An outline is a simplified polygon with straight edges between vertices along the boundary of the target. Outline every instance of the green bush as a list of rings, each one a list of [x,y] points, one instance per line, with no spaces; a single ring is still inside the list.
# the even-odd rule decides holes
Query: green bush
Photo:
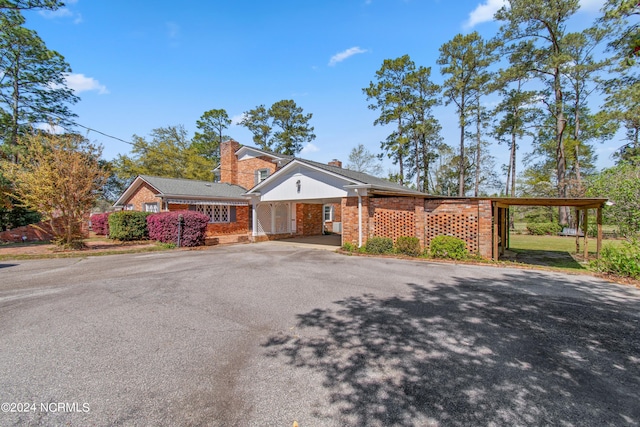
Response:
[[[357,246],[354,244],[350,242],[345,242],[342,247],[342,248],[344,251],[353,252],[357,250]]]
[[[420,242],[417,237],[412,237],[402,236],[397,238],[396,243],[396,251],[397,253],[415,257],[421,255],[421,251]]]
[[[529,234],[534,235],[555,235],[562,231],[562,226],[556,223],[546,222],[548,223],[527,223],[526,227]]]
[[[437,258],[446,258],[460,260],[468,257],[468,253],[466,247],[466,243],[462,240],[452,236],[440,235],[431,239],[429,252],[432,257]]]
[[[628,242],[623,242],[621,246],[617,247],[607,245],[602,249],[601,258],[595,261],[591,264],[594,269],[601,272],[613,274],[620,276],[636,279],[640,279],[640,240],[635,239]]]
[[[372,254],[383,254],[392,253],[394,248],[393,241],[391,238],[383,237],[373,237],[368,239],[365,245],[365,252]]]
[[[119,211],[108,216],[109,230],[109,237],[116,240],[126,241],[143,240],[148,238],[148,231],[146,218],[152,213],[148,212],[126,211]]]

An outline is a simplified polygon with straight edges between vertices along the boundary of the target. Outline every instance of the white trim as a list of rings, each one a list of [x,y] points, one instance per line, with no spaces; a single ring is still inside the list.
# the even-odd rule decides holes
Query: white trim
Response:
[[[281,160],[285,158],[263,151],[258,148],[246,146],[241,146],[235,153],[239,161],[242,160],[242,157],[247,156],[252,158],[259,157],[264,157],[262,156],[270,157],[275,160]]]
[[[170,204],[176,204],[199,205],[212,205],[243,206],[247,206],[250,204],[246,201],[240,201],[218,200],[205,200],[183,199],[174,199],[166,198],[165,201]]]
[[[350,183],[359,182],[353,179],[350,179],[346,177],[326,170],[296,159],[294,159],[285,166],[269,176],[265,180],[258,184],[248,191],[245,195],[252,195],[258,189],[266,185],[277,178],[277,177],[286,173],[291,169],[297,166],[303,166],[327,175],[332,176],[346,182]],[[368,184],[360,183],[362,185],[366,185]]]
[[[334,221],[334,208],[333,204],[324,204],[323,207],[323,221],[326,222],[330,222]],[[327,212],[329,214],[329,218],[327,220]],[[329,208],[328,212],[325,210]]]

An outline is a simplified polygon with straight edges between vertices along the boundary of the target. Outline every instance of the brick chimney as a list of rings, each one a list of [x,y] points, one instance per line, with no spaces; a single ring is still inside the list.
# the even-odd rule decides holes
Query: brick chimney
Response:
[[[331,160],[333,161],[328,162],[328,165],[333,166],[340,168],[342,168],[342,162],[336,159]]]
[[[227,140],[220,144],[220,183],[238,184],[238,160],[235,153],[240,147],[240,144],[234,140]]]

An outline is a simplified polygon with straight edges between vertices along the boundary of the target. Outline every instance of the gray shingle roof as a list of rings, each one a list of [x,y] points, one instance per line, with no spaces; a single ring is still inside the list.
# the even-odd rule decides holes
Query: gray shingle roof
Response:
[[[294,160],[302,162],[339,175],[352,180],[356,181],[356,183],[368,184],[376,188],[386,189],[398,192],[425,195],[423,193],[384,179],[361,172],[354,171],[347,169],[296,157],[282,154],[267,150],[251,146],[244,145],[243,147],[252,149],[285,159],[281,166],[284,166]]]
[[[162,195],[181,196],[208,198],[233,198],[242,199],[242,195],[248,190],[240,186],[226,183],[219,183],[186,179],[166,178],[144,175],[140,175],[140,178],[147,182],[159,191]]]
[[[297,160],[336,174],[363,184],[368,184],[376,188],[392,190],[404,193],[423,194],[423,193],[417,191],[390,181],[364,173],[326,164],[304,159],[297,158]]]

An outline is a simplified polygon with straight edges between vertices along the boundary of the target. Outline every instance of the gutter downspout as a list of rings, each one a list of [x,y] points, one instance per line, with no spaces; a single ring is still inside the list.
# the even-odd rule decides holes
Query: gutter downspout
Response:
[[[362,247],[362,197],[359,191],[356,187],[355,191],[357,195],[358,199],[358,248]]]

